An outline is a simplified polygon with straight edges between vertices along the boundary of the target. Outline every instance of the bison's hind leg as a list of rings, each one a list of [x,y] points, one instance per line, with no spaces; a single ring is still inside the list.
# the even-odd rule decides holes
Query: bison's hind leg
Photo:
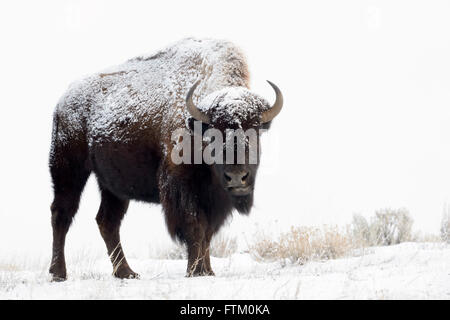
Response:
[[[54,200],[51,206],[51,213],[52,211],[51,221],[53,232],[52,259],[49,271],[52,275],[54,281],[60,281],[65,280],[67,276],[66,269],[64,249],[66,235],[72,222],[73,218],[77,212],[81,194],[91,172],[84,167],[84,161],[79,161],[63,154],[59,154],[57,159],[50,163],[50,167],[54,186]]]
[[[74,216],[76,214],[80,197],[80,193],[73,191],[71,191],[64,194],[56,194],[51,207],[52,216],[53,240],[53,244],[51,265],[49,271],[52,276],[53,281],[62,281],[67,279],[64,249],[66,236]]]
[[[139,278],[139,275],[130,268],[125,257],[120,240],[120,228],[121,222],[128,208],[129,200],[122,200],[107,190],[102,187],[101,202],[99,211],[96,218],[102,238],[104,239],[107,249],[108,254],[111,260],[113,267],[113,275],[122,279],[128,279]]]

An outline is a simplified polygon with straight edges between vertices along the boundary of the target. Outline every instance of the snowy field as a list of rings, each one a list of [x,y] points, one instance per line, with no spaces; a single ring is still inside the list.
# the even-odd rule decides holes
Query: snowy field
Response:
[[[355,213],[369,219],[377,210],[385,208],[406,208],[414,221],[414,231],[438,236],[443,212],[450,215],[450,37],[450,1],[284,1],[274,5],[273,1],[229,1],[216,4],[203,0],[194,5],[187,1],[130,1],[25,0],[21,1],[0,1],[0,33],[4,49],[0,54],[2,117],[0,136],[3,155],[0,159],[0,299],[445,299],[450,300],[450,245],[442,243],[403,243],[397,246],[369,248],[364,253],[341,259],[309,262],[301,266],[256,261],[247,250],[259,234],[273,238],[295,226],[348,225]],[[273,102],[274,94],[264,79],[273,80],[283,91],[285,106],[268,133],[261,138],[263,153],[255,195],[255,207],[249,217],[234,215],[225,235],[239,242],[235,254],[226,258],[211,258],[216,278],[184,278],[186,260],[161,259],[173,245],[166,229],[161,207],[132,202],[121,228],[122,244],[131,267],[142,276],[140,280],[118,280],[111,276],[112,269],[95,220],[100,200],[95,178],[90,178],[73,225],[67,235],[66,250],[68,281],[53,284],[48,274],[52,237],[49,209],[53,199],[48,163],[53,112],[57,102],[73,81],[143,54],[151,54],[180,39],[190,37],[226,39],[241,47],[249,60],[252,90]]]
[[[397,246],[369,248],[360,256],[322,262],[310,262],[302,266],[283,266],[280,262],[266,263],[257,262],[247,253],[236,254],[228,258],[211,258],[217,277],[184,278],[186,260],[129,259],[130,264],[141,276],[141,280],[119,280],[112,277],[109,261],[104,257],[104,252],[82,252],[68,261],[69,280],[62,283],[51,283],[47,273],[48,261],[34,257],[0,259],[0,299],[450,299],[450,245],[442,243],[404,243]]]

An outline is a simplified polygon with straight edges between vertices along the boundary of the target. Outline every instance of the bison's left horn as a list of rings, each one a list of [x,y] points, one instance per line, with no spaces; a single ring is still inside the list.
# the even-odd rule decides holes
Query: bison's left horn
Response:
[[[267,80],[267,82],[271,85],[274,90],[276,94],[276,99],[272,107],[261,115],[261,123],[265,123],[270,121],[277,116],[280,112],[282,108],[283,104],[283,96],[279,88],[273,83]]]
[[[191,88],[188,93],[186,99],[187,110],[193,118],[204,123],[209,124],[210,122],[209,116],[204,113],[197,108],[193,102],[192,97],[195,90],[200,82],[200,80],[198,80]]]

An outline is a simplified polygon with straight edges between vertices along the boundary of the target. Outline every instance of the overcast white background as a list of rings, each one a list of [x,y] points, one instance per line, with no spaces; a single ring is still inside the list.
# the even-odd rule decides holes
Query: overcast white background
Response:
[[[51,241],[50,212],[52,193],[48,166],[52,113],[57,101],[71,82],[83,76],[122,62],[137,55],[154,51],[187,36],[229,39],[242,47],[248,57],[254,90],[273,101],[273,92],[264,80],[269,79],[281,88],[285,97],[284,109],[275,121],[262,146],[264,160],[257,183],[255,208],[250,218],[235,217],[229,229],[242,231],[258,223],[260,228],[271,228],[277,220],[281,226],[348,223],[355,212],[369,217],[379,208],[407,208],[415,220],[415,230],[437,233],[444,206],[450,198],[450,2],[446,1],[373,1],[160,1],[2,1],[0,5],[0,142],[0,250],[14,251],[34,249],[49,254]],[[124,246],[132,248],[135,243],[169,244],[160,207],[135,203],[130,208],[123,224],[122,234]],[[95,179],[91,178],[85,191],[75,224],[69,233],[68,246],[90,245],[96,247],[104,247],[94,219],[99,203]]]

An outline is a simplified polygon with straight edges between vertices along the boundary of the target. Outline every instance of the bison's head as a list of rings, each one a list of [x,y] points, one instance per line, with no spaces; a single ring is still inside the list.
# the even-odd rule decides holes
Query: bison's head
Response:
[[[200,101],[196,107],[192,98],[199,81],[190,90],[186,97],[187,108],[192,118],[189,124],[190,128],[199,127],[204,138],[213,136],[211,143],[215,148],[209,148],[214,161],[210,162],[211,168],[214,176],[230,196],[236,209],[242,213],[248,213],[253,203],[253,193],[256,175],[259,163],[260,148],[259,144],[261,131],[268,129],[273,118],[281,111],[283,103],[283,97],[281,92],[275,84],[269,82],[276,94],[275,102],[272,107],[265,99],[243,87],[230,87],[211,93]],[[222,141],[217,141],[217,133],[223,137]]]

